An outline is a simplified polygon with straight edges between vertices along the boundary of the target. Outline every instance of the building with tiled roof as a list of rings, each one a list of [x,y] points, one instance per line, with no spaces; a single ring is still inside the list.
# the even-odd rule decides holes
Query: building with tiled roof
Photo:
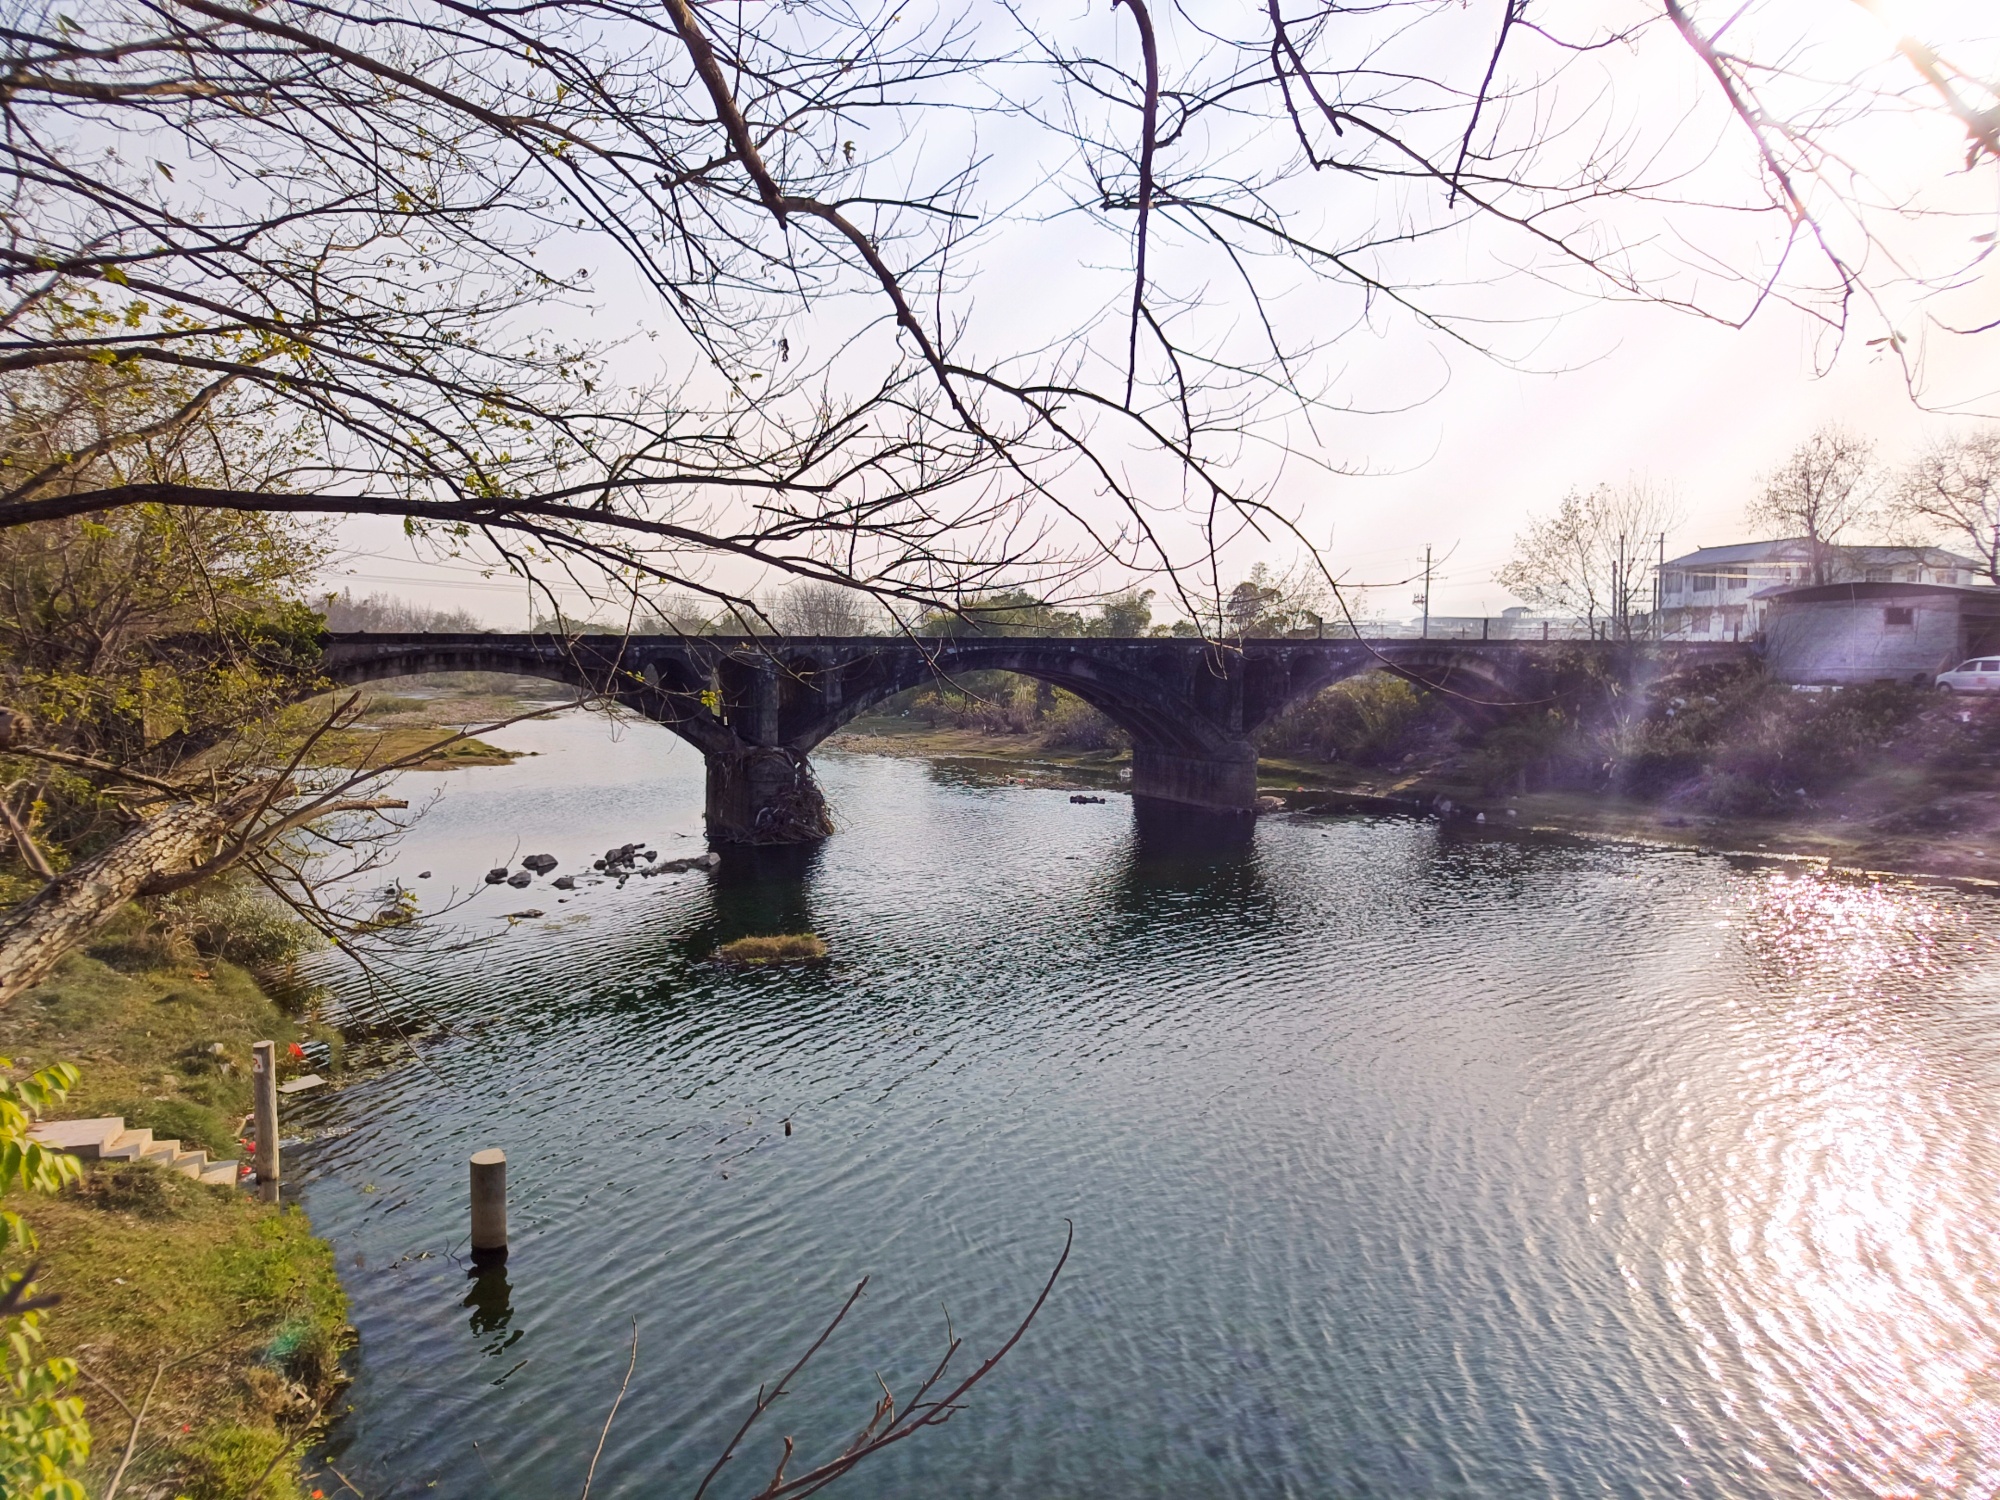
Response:
[[[1669,639],[1710,640],[1752,639],[1762,631],[1770,594],[1812,584],[1811,545],[1802,537],[1703,548],[1666,561],[1659,570],[1660,632]],[[1978,562],[1938,547],[1844,546],[1825,549],[1828,583],[1859,582],[1964,586],[1982,582]]]

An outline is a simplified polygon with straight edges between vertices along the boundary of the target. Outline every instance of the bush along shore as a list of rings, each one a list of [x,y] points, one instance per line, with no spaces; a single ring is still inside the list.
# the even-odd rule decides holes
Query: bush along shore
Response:
[[[1772,680],[1756,663],[1735,663],[1668,675],[1630,692],[1594,658],[1577,652],[1562,663],[1561,708],[1526,707],[1488,719],[1462,714],[1446,699],[1379,672],[1341,682],[1296,706],[1258,733],[1263,791],[1296,810],[1407,812],[1497,829],[1537,829],[1821,860],[1848,868],[2000,881],[2000,706],[1905,684],[1800,690]],[[856,751],[988,760],[1014,767],[1037,766],[1040,779],[1102,786],[1127,762],[1122,733],[1085,705],[1067,703],[1015,678],[957,698],[925,690],[853,724],[835,743]]]
[[[240,1188],[202,1184],[148,1163],[94,1165],[54,1197],[11,1193],[0,1207],[21,1214],[40,1240],[33,1254],[38,1292],[62,1299],[41,1315],[42,1357],[72,1360],[93,1439],[87,1466],[70,1474],[101,1495],[123,1463],[118,1494],[186,1496],[188,1500],[301,1500],[310,1490],[300,1475],[315,1432],[339,1410],[342,1352],[353,1338],[331,1251],[295,1207],[267,1204]],[[77,1083],[47,1118],[116,1116],[217,1156],[250,1159],[238,1132],[251,1110],[251,1043],[271,1038],[288,1057],[294,1044],[322,1043],[338,1064],[339,1036],[316,1022],[313,993],[296,976],[300,934],[284,912],[243,891],[226,888],[134,909],[0,1016],[0,1048],[20,1075],[59,1060],[77,1068]]]

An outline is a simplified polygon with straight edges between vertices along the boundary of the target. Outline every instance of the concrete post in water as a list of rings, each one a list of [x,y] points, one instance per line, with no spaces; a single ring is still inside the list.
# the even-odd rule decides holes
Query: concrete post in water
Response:
[[[256,1137],[254,1163],[256,1177],[260,1184],[277,1184],[280,1178],[279,1130],[277,1099],[277,1063],[275,1042],[260,1041],[253,1044],[254,1117]]]
[[[490,1149],[475,1153],[470,1160],[471,1248],[475,1262],[504,1260],[508,1252],[506,1201],[506,1157],[502,1150]]]

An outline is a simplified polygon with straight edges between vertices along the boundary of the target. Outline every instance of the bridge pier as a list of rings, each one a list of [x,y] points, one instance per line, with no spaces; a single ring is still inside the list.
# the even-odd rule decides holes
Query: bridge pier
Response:
[[[740,845],[806,844],[824,839],[834,831],[826,803],[805,754],[781,747],[748,744],[706,754],[706,818],[709,837],[716,842]]]
[[[1210,812],[1253,814],[1257,792],[1257,750],[1249,740],[1234,741],[1207,755],[1191,755],[1149,744],[1134,737],[1131,789],[1134,797]]]

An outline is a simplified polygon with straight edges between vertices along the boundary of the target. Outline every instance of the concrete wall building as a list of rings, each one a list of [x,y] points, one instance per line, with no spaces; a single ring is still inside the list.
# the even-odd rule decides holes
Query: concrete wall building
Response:
[[[1778,592],[1812,584],[1810,547],[1802,537],[1700,549],[1665,562],[1659,570],[1661,633],[1668,639],[1707,640],[1750,640],[1763,629],[1769,600]],[[1978,563],[1940,548],[1858,546],[1833,548],[1828,558],[1829,584],[1862,583],[1967,586],[1976,582]]]
[[[1779,680],[1795,684],[1842,685],[1886,681],[1928,683],[1933,676],[1977,655],[2000,654],[2000,588],[1951,586],[1910,582],[1859,581],[1850,583],[1767,591],[1760,599],[1766,665]]]

